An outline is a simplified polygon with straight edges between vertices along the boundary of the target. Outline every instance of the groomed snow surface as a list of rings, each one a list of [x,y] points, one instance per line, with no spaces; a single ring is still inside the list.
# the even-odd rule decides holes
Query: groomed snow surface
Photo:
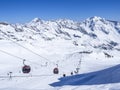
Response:
[[[120,90],[120,61],[119,56],[120,58],[119,52],[115,50],[111,51],[106,51],[108,52],[115,57],[106,58],[102,51],[98,50],[93,50],[93,52],[89,54],[83,53],[82,54],[78,51],[81,51],[80,47],[76,47],[70,44],[70,41],[66,41],[66,44],[64,41],[53,43],[52,41],[51,43],[45,42],[39,44],[39,49],[38,46],[33,46],[28,44],[22,43],[21,44],[33,51],[46,58],[43,58],[38,56],[19,46],[12,42],[4,40],[0,42],[0,50],[2,50],[16,56],[26,59],[26,64],[30,65],[32,69],[30,73],[28,74],[23,74],[21,70],[23,64],[22,60],[6,54],[0,51],[0,90]],[[59,74],[53,74],[53,70],[56,66],[56,64],[58,64],[59,72]],[[79,70],[78,74],[75,74],[74,72],[78,66]],[[7,73],[12,72],[12,77],[10,78],[9,74]],[[45,48],[42,47],[47,45],[51,45],[48,47],[43,47]],[[66,77],[63,77],[63,74],[66,74]],[[73,71],[73,75],[69,74]]]

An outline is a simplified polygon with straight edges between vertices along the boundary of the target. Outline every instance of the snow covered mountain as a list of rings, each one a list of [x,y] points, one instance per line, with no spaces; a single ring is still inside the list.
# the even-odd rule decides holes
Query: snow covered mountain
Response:
[[[96,17],[93,17],[89,18],[82,22],[77,22],[70,20],[65,19],[61,19],[53,21],[45,21],[38,18],[33,19],[31,22],[22,25],[20,24],[10,24],[2,22],[0,24],[0,39],[6,39],[2,36],[12,39],[16,41],[25,41],[30,43],[34,43],[34,41],[38,41],[39,42],[40,40],[51,41],[59,39],[66,40],[70,40],[75,45],[90,45],[95,48],[109,49],[113,49],[115,47],[119,45],[120,41],[119,42],[120,34],[120,22],[107,20],[103,18],[94,16]]]
[[[23,24],[11,24],[4,22],[0,22],[0,59],[1,57],[0,64],[0,90],[82,90],[91,90],[89,89],[96,90],[117,90],[114,86],[119,86],[120,82],[119,77],[120,73],[118,73],[120,60],[119,61],[120,54],[119,56],[120,50],[120,22],[116,21],[107,20],[103,18],[94,16],[85,20],[81,22],[77,22],[72,20],[65,19],[61,19],[52,21],[45,21],[38,18],[33,19],[31,22]],[[28,64],[32,67],[31,74],[22,74],[21,68],[23,65],[23,59],[26,59],[26,64]],[[60,71],[58,75],[54,75],[52,71],[57,65]],[[62,77],[64,73],[69,77],[59,79],[60,81],[58,82],[58,78]],[[8,73],[12,71],[13,79],[9,80],[10,79]],[[75,72],[72,77],[69,72],[74,72],[78,70],[77,76]],[[118,74],[118,75],[109,74],[110,72]],[[111,82],[111,76],[113,80]],[[96,87],[97,84],[97,89]]]

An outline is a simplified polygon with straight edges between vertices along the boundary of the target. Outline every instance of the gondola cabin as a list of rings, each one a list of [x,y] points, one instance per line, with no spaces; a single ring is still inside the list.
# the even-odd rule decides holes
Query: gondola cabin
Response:
[[[54,68],[53,71],[54,74],[58,74],[59,72],[58,68]]]
[[[27,65],[24,65],[22,68],[22,72],[28,74],[26,73],[30,73],[31,69],[31,67]]]

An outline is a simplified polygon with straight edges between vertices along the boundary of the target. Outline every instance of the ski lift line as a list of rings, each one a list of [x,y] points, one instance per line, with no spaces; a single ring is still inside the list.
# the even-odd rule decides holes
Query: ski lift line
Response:
[[[26,60],[28,62],[33,63],[40,66],[40,64],[30,61],[20,57],[14,55],[5,51],[1,50],[0,51],[0,52],[4,53],[8,55],[16,58],[22,60]]]
[[[9,40],[23,48],[32,53],[48,61],[54,64],[55,64],[55,63],[44,57],[31,50],[25,47],[18,43],[17,43],[14,41],[4,36],[3,37]],[[3,33],[1,30],[0,31]]]
[[[19,57],[9,53],[2,50],[0,50],[0,52],[4,53],[10,56],[12,56],[18,59],[23,60],[24,58]]]
[[[25,60],[31,63],[38,64],[36,65],[42,66],[40,64],[32,62],[23,58],[19,57],[9,53],[2,50],[0,50],[0,52],[1,52],[14,57],[21,60]]]

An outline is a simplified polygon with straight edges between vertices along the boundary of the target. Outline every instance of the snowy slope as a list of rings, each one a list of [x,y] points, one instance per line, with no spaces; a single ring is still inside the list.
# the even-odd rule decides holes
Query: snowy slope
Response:
[[[82,22],[76,22],[71,20],[63,19],[56,20],[52,21],[45,21],[38,18],[33,19],[31,22],[24,24],[12,24],[1,22],[0,25],[0,58],[1,56],[0,65],[0,90],[120,90],[119,70],[120,58],[119,60],[120,54],[119,56],[120,50],[120,23],[116,21],[107,20],[103,18],[95,16],[87,19]],[[26,64],[30,65],[32,69],[29,74],[23,74],[21,69],[23,65],[23,59],[26,59]],[[53,69],[58,65],[59,71],[58,75],[53,74]],[[12,72],[12,77],[11,79],[7,73]],[[79,69],[77,75],[74,72],[77,68]],[[61,78],[64,73],[68,77]],[[73,71],[73,76],[69,75]]]

